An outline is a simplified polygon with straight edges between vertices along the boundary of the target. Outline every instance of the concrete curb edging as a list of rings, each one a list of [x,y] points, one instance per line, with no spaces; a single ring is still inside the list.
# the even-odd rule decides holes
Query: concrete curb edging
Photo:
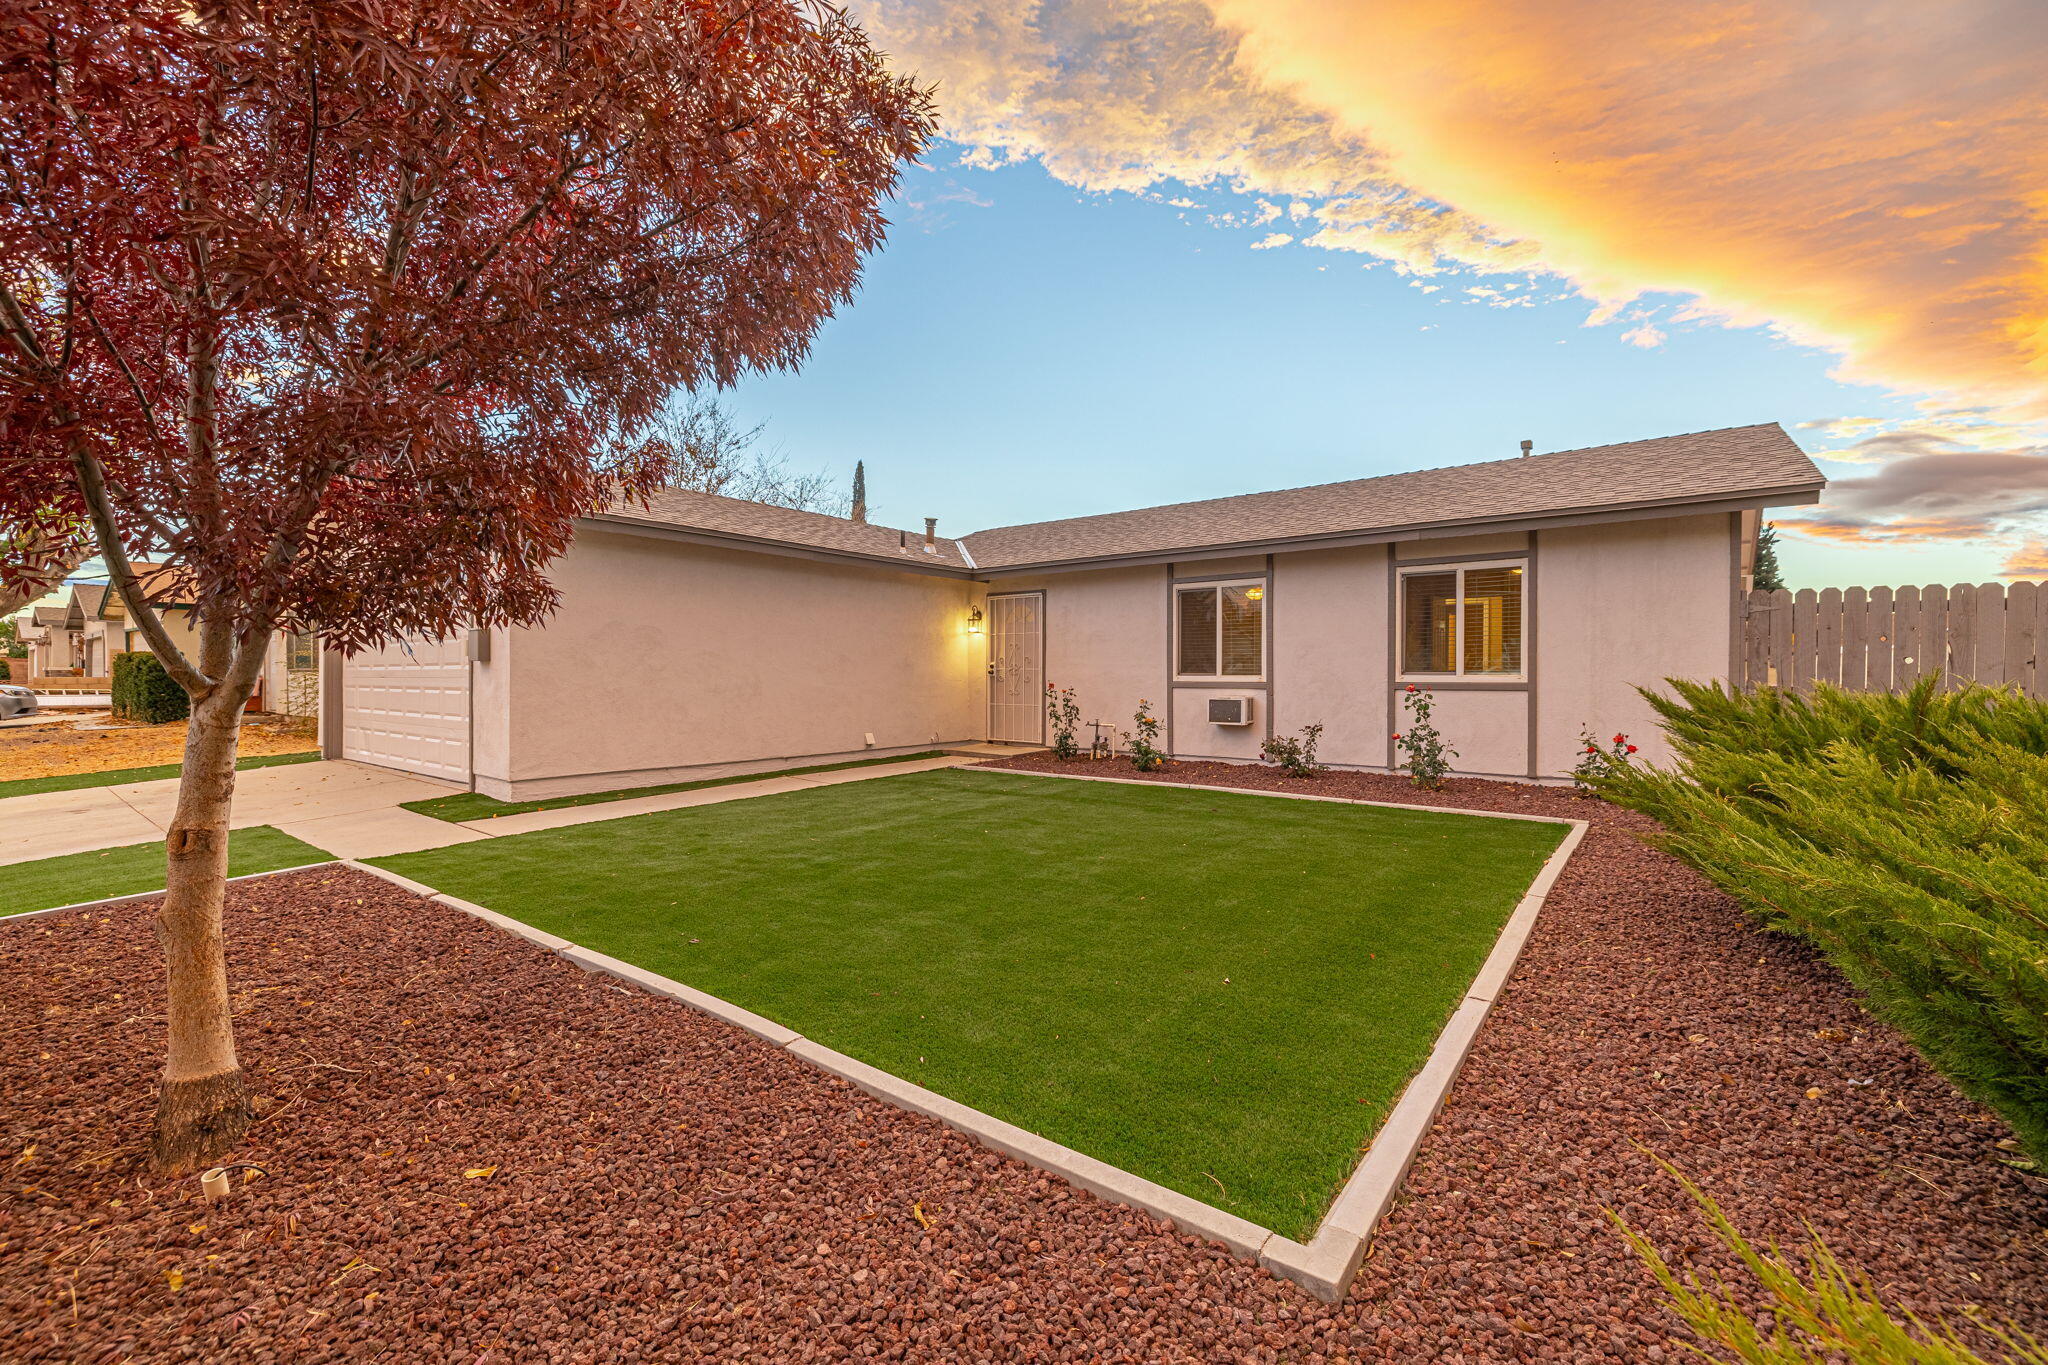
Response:
[[[75,911],[109,908],[163,896],[166,888],[156,889],[114,897],[0,916],[0,926]],[[339,865],[346,860],[329,859],[321,862],[232,876],[225,880],[232,883]]]
[[[1436,1039],[1428,1058],[1401,1094],[1308,1244],[1301,1244],[1259,1225],[1057,1143],[824,1046],[740,1006],[361,861],[340,860],[343,864],[485,921],[597,974],[601,973],[730,1023],[887,1103],[937,1120],[991,1148],[1104,1198],[1150,1213],[1300,1285],[1327,1303],[1341,1300],[1361,1265],[1378,1222],[1387,1211],[1533,929],[1543,903],[1589,828],[1584,820],[1384,803],[1227,787],[1197,787],[1204,790],[1514,819],[1570,826],[1509,917],[1464,998]],[[1135,779],[1074,777],[1068,780],[1131,782]]]

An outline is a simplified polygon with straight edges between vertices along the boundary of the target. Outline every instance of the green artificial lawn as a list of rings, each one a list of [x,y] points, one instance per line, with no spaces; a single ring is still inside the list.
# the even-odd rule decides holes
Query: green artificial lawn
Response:
[[[159,841],[0,866],[0,916],[161,889],[165,881],[165,848]],[[333,855],[266,825],[232,830],[229,848],[229,875],[235,876],[333,860]]]
[[[173,778],[181,773],[180,763],[145,767],[0,781],[0,798]],[[243,770],[314,761],[320,758],[318,750],[309,752],[251,757],[238,760],[236,769]]]
[[[763,772],[522,802],[506,802],[475,792],[402,803],[402,808],[452,822],[463,822],[550,809],[561,809],[768,779],[940,757],[941,751],[933,751]]]
[[[375,860],[381,866],[725,998],[892,1073],[1304,1241],[1462,997],[1514,905],[1566,830],[1558,825],[1178,789],[941,770],[534,833]]]

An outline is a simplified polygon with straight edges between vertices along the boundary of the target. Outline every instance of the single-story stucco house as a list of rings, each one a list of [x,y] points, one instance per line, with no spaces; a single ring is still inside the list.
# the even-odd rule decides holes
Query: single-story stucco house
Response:
[[[1741,609],[1763,510],[1817,501],[1824,477],[1776,423],[982,531],[957,539],[679,490],[588,520],[554,570],[562,607],[545,626],[392,646],[344,661],[330,654],[323,684],[325,752],[468,785],[499,798],[531,799],[980,741],[1043,743],[1045,684],[1074,688],[1084,717],[1127,729],[1142,698],[1163,717],[1165,745],[1176,757],[1255,760],[1266,737],[1321,722],[1323,760],[1362,769],[1394,766],[1399,697],[1411,681],[1434,689],[1438,723],[1465,774],[1553,778],[1573,768],[1582,725],[1603,736],[1626,730],[1656,758],[1650,711],[1633,689],[1672,676],[1725,679],[1735,668]]]

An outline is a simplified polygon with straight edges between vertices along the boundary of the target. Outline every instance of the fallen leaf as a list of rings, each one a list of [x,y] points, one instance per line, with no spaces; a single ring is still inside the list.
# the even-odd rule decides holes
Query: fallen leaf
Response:
[[[181,1291],[184,1286],[184,1276],[181,1269],[173,1267],[166,1274],[167,1284],[171,1291],[176,1292]]]
[[[464,1177],[468,1179],[487,1178],[495,1174],[497,1167],[493,1165],[489,1166],[470,1168],[464,1171]]]
[[[931,1220],[926,1216],[922,1208],[921,1201],[913,1204],[912,1212],[915,1218],[927,1231],[933,1227]]]

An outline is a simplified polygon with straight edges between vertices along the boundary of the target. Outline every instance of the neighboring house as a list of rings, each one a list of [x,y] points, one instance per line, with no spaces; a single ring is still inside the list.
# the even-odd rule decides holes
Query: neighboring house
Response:
[[[1582,725],[1603,736],[1626,730],[1653,759],[1663,752],[1637,685],[1731,676],[1761,512],[1817,500],[1824,477],[1775,423],[978,532],[958,540],[682,491],[587,520],[553,573],[562,606],[545,626],[388,647],[327,668],[325,752],[528,799],[969,741],[1044,742],[1044,685],[1074,686],[1084,717],[1127,731],[1141,697],[1165,720],[1165,744],[1177,757],[1255,760],[1264,738],[1322,722],[1324,761],[1363,769],[1395,766],[1401,695],[1410,683],[1434,689],[1438,723],[1465,774],[1555,778],[1573,768]]]
[[[82,620],[74,614],[74,603],[38,606],[18,617],[18,637],[28,648],[29,676],[54,676],[80,672],[84,653]]]
[[[22,638],[29,643],[32,676],[41,676],[64,669],[75,669],[90,677],[110,677],[113,657],[121,652],[152,652],[143,631],[131,620],[121,597],[106,584],[73,584],[66,605],[37,607],[22,627]],[[273,636],[254,703],[255,709],[311,717],[318,712],[320,655],[312,635],[280,631]],[[173,592],[157,602],[157,611],[174,643],[196,658],[198,643],[192,608]],[[154,593],[162,567],[140,562],[135,566],[145,587]]]

